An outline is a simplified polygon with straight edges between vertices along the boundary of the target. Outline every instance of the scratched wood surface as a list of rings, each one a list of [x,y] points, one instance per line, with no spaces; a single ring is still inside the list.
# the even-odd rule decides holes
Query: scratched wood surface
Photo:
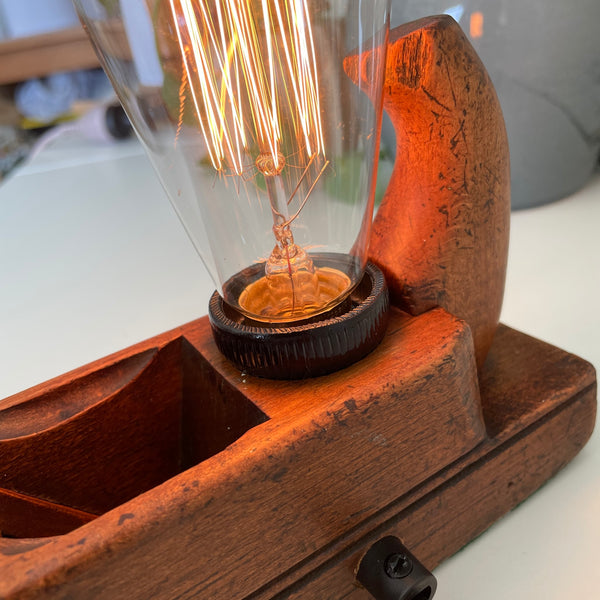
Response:
[[[384,107],[393,123],[396,135],[396,158],[391,180],[374,222],[370,247],[370,258],[385,273],[393,302],[415,315],[439,305],[469,323],[474,336],[478,366],[482,366],[498,323],[503,295],[508,249],[510,206],[510,181],[508,145],[502,112],[494,88],[484,67],[470,43],[456,22],[448,16],[426,18],[394,29],[389,41],[384,92]],[[369,76],[368,60],[347,58],[346,71],[355,80]]]
[[[585,361],[501,326],[482,375],[480,397],[470,334],[464,324],[439,309],[414,318],[395,310],[385,341],[370,357],[337,375],[300,382],[276,382],[243,376],[218,354],[204,319],[42,386],[47,394],[87,372],[101,372],[129,356],[145,356],[149,349],[186,348],[181,361],[195,361],[194,376],[203,378],[201,398],[195,384],[187,384],[195,403],[216,401],[227,407],[239,402],[239,393],[255,407],[245,423],[246,433],[230,444],[228,427],[223,427],[225,450],[211,444],[213,455],[186,452],[199,462],[85,524],[67,523],[64,535],[28,540],[0,539],[0,598],[88,598],[129,596],[133,598],[213,598],[332,597],[344,588],[365,597],[353,584],[353,571],[359,553],[385,532],[400,535],[431,568],[525,498],[576,454],[590,435],[595,416],[595,373]],[[119,477],[148,485],[132,464],[121,463]],[[119,393],[136,397],[137,374]],[[13,407],[26,403],[30,391],[11,400]],[[141,386],[138,401],[149,401],[148,388]],[[69,460],[67,443],[63,457],[56,453],[56,464]],[[186,441],[193,446],[202,435],[197,431]],[[24,455],[32,435],[21,438]],[[239,564],[244,565],[244,577],[239,577]],[[154,373],[160,387],[161,370]],[[212,430],[205,421],[196,426]],[[50,428],[65,436],[57,424]]]
[[[358,588],[352,578],[364,552],[375,542],[386,535],[396,535],[430,570],[486,530],[491,524],[522,502],[577,455],[592,434],[597,410],[597,383],[594,368],[588,363],[566,352],[504,326],[500,325],[482,372],[481,397],[489,438],[447,470],[430,480],[419,490],[400,498],[371,521],[331,546],[325,555],[290,578],[281,580],[271,590],[255,599],[302,600],[309,598],[348,598],[366,600],[371,597],[366,591]]]
[[[533,491],[574,456],[589,437],[595,418],[596,377],[592,367],[578,358],[501,326],[485,362],[496,327],[503,289],[508,229],[508,158],[501,114],[487,75],[460,30],[444,16],[401,27],[391,37],[385,102],[399,135],[398,159],[390,188],[375,223],[371,256],[387,273],[394,302],[415,315],[395,309],[383,344],[363,361],[330,376],[299,382],[271,381],[243,376],[217,352],[207,319],[201,319],[0,402],[0,597],[12,600],[33,598],[232,599],[367,597],[353,582],[357,559],[371,542],[389,533],[399,535],[430,568],[462,546]],[[357,77],[368,73],[368,63],[351,65],[346,70]]]
[[[36,584],[40,590],[67,583],[57,597],[91,597],[102,588],[118,594],[119,578],[107,589],[106,569],[147,570],[154,552],[159,563],[151,568],[165,584],[164,594],[181,586],[192,597],[240,597],[263,586],[356,525],[472,449],[485,438],[470,333],[465,324],[438,309],[415,319],[396,310],[383,344],[361,363],[331,376],[299,382],[281,382],[245,377],[217,352],[206,318],[184,329],[184,342],[178,329],[171,340],[154,340],[129,352],[132,357],[148,356],[148,348],[158,348],[156,356],[175,347],[186,348],[185,361],[194,360],[194,376],[203,379],[200,389],[192,384],[182,402],[208,407],[201,418],[212,419],[210,407],[213,400],[225,408],[240,401],[239,394],[255,408],[248,432],[226,448],[207,458],[196,452],[198,463],[176,476],[164,469],[167,481],[91,522],[32,551],[8,559],[0,568],[18,570],[27,587],[47,568],[46,559],[63,566]],[[64,494],[91,504],[101,490],[119,486],[122,479],[143,491],[148,485],[145,470],[139,470],[136,464],[154,460],[152,438],[146,438],[134,461],[133,449],[114,467],[92,462],[81,488],[62,467],[83,460],[72,452],[80,435],[77,414],[39,433],[54,447],[52,489],[65,488]],[[112,402],[119,402],[124,420],[133,422],[139,415],[136,406],[153,403],[152,388],[163,388],[172,376],[173,365],[164,360],[162,370],[153,370],[154,360],[140,373],[134,368],[130,382],[120,387],[118,394],[82,411],[101,430],[112,430],[111,422],[92,418]],[[20,462],[11,492],[23,493],[16,483],[36,479],[40,465],[31,449],[36,434],[2,440],[30,459],[30,465]],[[211,424],[203,422],[190,434],[190,422],[180,428],[185,440],[171,426],[172,446],[191,446]],[[79,450],[83,457],[107,451],[108,438],[88,432],[89,448]],[[244,577],[223,574],[223,564],[245,561],[251,555]],[[148,597],[156,585],[156,577],[139,583],[139,597]],[[118,356],[95,365],[95,373],[123,362]],[[175,560],[177,568],[158,557],[178,553],[186,552]],[[154,416],[157,429],[168,420],[160,410]],[[62,387],[60,379],[47,387],[45,396]],[[131,430],[130,448],[138,448],[136,428]],[[396,472],[405,462],[410,465],[399,479]],[[146,545],[152,539],[158,542],[153,551]],[[42,570],[28,573],[34,563]],[[0,586],[0,597],[11,596]],[[16,400],[12,407],[30,404]],[[79,380],[78,373],[65,379]],[[61,443],[51,443],[53,434]],[[225,426],[221,436],[230,435]],[[96,476],[96,485],[87,487]],[[188,561],[185,556],[202,558]]]

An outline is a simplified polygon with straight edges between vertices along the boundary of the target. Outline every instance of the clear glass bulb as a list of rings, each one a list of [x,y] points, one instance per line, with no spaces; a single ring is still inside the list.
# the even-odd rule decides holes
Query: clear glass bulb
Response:
[[[365,265],[374,197],[382,106],[382,89],[389,22],[390,0],[121,0],[117,3],[98,0],[73,0],[120,99],[186,229],[226,303],[253,319],[268,322],[293,322],[325,312],[343,300],[360,281]],[[348,75],[349,59],[370,72],[355,84]]]

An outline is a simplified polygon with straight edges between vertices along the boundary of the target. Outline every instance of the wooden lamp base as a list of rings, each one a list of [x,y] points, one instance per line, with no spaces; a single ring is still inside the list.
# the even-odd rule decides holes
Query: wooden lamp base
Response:
[[[399,537],[431,569],[532,493],[577,453],[592,432],[595,414],[595,372],[587,362],[506,327],[499,328],[479,384],[471,335],[468,326],[439,308],[414,318],[394,308],[385,339],[371,355],[349,368],[327,376],[303,381],[281,382],[243,376],[216,349],[206,317],[4,401],[0,426],[0,529],[6,537],[0,540],[0,598],[307,598],[370,597],[355,584],[354,573],[361,556],[373,542],[390,533]]]
[[[399,139],[397,164],[370,236],[371,259],[385,273],[393,306],[383,343],[360,362],[329,375],[301,381],[277,381],[245,376],[218,352],[206,317],[0,402],[0,533],[0,597],[8,600],[41,598],[216,599],[305,599],[369,598],[354,579],[361,556],[379,539],[394,534],[430,569],[459,549],[538,488],[579,452],[593,430],[596,407],[595,369],[581,359],[498,324],[508,249],[509,193],[508,149],[501,112],[491,82],[465,36],[449,17],[435,17],[404,26],[390,35],[384,100]],[[369,74],[368,64],[348,57],[345,71],[356,81]]]

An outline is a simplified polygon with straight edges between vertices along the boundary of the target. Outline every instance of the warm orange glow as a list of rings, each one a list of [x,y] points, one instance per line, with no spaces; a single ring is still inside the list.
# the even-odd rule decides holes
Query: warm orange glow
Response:
[[[184,67],[184,72],[212,164],[217,171],[228,169],[239,175],[244,171],[243,156],[253,148],[256,159],[269,167],[269,171],[279,173],[285,164],[280,147],[283,136],[283,120],[290,120],[297,146],[310,159],[319,154],[324,155],[323,130],[321,120],[317,71],[313,35],[306,0],[217,0],[209,4],[198,0],[169,0]]]
[[[264,277],[248,285],[238,299],[240,308],[255,319],[274,322],[300,319],[324,312],[332,306],[338,298],[343,297],[352,284],[347,275],[336,269],[324,267],[317,269],[312,273],[305,271],[296,272],[289,278],[284,272],[271,278]],[[300,304],[295,301],[297,297],[304,299]]]
[[[472,38],[479,38],[483,36],[484,22],[484,16],[482,12],[477,11],[472,13],[470,19],[470,34]]]
[[[309,254],[295,243],[291,228],[329,165],[325,152],[315,47],[307,0],[184,0],[168,0],[183,67],[181,87],[179,91],[180,109],[177,138],[182,126],[185,100],[190,99],[213,167],[221,174],[243,176],[245,171],[255,169],[264,176],[264,185],[271,209],[275,245],[265,264],[265,277],[243,294],[246,304],[240,303],[242,309],[271,320],[302,318],[326,309],[332,300],[321,287],[322,279]],[[349,284],[346,277],[338,286],[343,292]]]

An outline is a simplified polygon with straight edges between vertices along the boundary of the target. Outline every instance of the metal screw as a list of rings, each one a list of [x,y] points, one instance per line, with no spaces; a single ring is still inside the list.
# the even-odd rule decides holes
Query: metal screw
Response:
[[[393,579],[400,579],[409,575],[413,569],[413,563],[407,555],[400,553],[395,553],[388,556],[385,561],[384,566],[385,571],[388,576]]]

